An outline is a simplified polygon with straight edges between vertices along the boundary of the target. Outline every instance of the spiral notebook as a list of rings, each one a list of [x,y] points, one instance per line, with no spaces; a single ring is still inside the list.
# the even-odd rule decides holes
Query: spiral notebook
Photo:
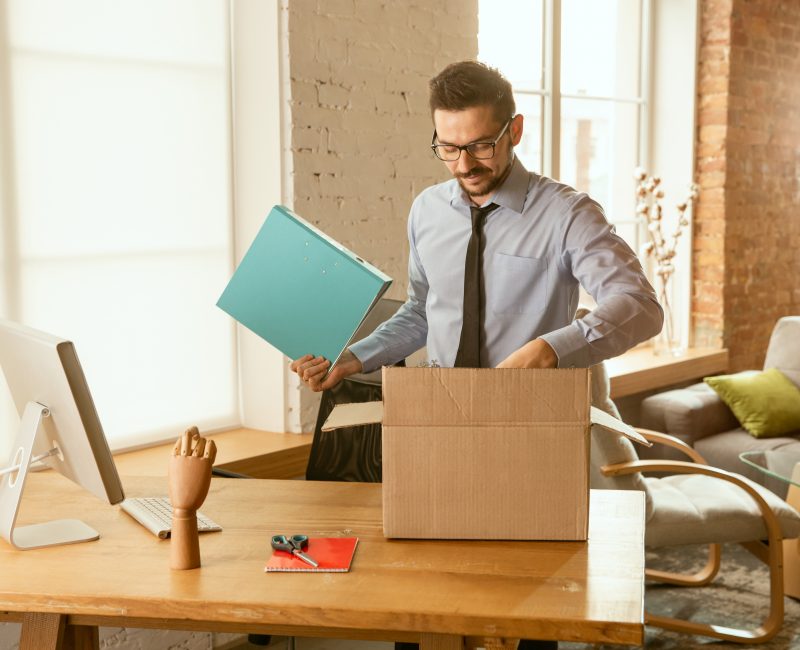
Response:
[[[284,551],[274,550],[272,555],[265,565],[265,572],[349,572],[356,547],[359,539],[354,537],[338,538],[312,538],[308,540],[308,548],[303,551],[319,563],[319,567],[313,567],[295,556]]]

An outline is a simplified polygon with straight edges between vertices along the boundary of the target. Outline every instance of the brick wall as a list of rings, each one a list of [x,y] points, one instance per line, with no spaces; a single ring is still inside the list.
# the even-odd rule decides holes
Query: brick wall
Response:
[[[477,56],[477,0],[454,0],[432,3],[420,0],[399,3],[375,0],[292,0],[288,3],[289,65],[291,84],[291,153],[293,172],[291,188],[295,210],[396,279],[389,297],[405,299],[407,249],[406,221],[411,201],[423,188],[447,178],[447,172],[428,149],[432,127],[428,109],[428,80],[448,63]]]
[[[698,81],[698,134],[697,165],[702,192],[695,216],[693,316],[695,340],[698,344],[724,345],[730,349],[732,370],[761,366],[774,322],[783,315],[800,313],[800,181],[800,3],[771,0],[706,0],[702,3],[700,59]]]
[[[733,0],[704,0],[701,4],[700,35],[697,78],[698,90],[698,139],[696,151],[697,183],[701,189],[693,216],[693,276],[692,321],[695,346],[723,347],[725,254],[725,212],[726,148],[728,105],[728,80],[730,69],[730,20]]]
[[[448,178],[448,174],[429,149],[432,125],[428,108],[428,80],[450,62],[477,57],[477,0],[445,0],[436,3],[416,0],[401,3],[377,0],[293,0],[283,5],[288,29],[291,129],[287,166],[292,169],[287,198],[298,213],[391,276],[395,281],[387,297],[406,299],[407,253],[406,221],[412,200],[423,188]],[[301,399],[301,426],[305,430],[312,428],[317,402],[305,393]]]

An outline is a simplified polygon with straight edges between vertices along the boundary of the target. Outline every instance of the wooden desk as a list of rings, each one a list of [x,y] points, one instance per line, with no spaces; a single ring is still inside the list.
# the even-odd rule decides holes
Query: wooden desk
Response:
[[[642,392],[661,388],[701,378],[705,376],[727,371],[729,355],[727,349],[691,348],[679,356],[655,356],[652,348],[646,347],[632,350],[605,362],[610,381],[610,398],[616,399]]]
[[[204,436],[217,443],[218,453],[214,466],[258,478],[290,479],[305,475],[313,434],[278,433],[244,428]],[[115,462],[120,475],[139,476],[166,476],[167,464],[173,445],[171,443],[114,455]]]
[[[454,650],[463,646],[463,635],[637,644],[643,641],[644,553],[644,500],[641,492],[592,491],[590,542],[501,542],[386,541],[381,532],[381,485],[375,484],[215,479],[203,510],[224,527],[224,532],[201,535],[202,568],[190,571],[169,571],[169,542],[158,540],[119,509],[103,504],[53,472],[30,475],[20,523],[31,523],[45,518],[78,516],[102,533],[100,541],[21,552],[0,541],[0,618],[23,622],[21,650],[96,646],[96,625],[373,639],[420,641],[424,650]],[[270,535],[278,532],[357,536],[361,539],[350,574],[264,574]],[[160,478],[123,479],[128,495],[135,496],[166,490]],[[70,641],[59,646],[59,629]]]

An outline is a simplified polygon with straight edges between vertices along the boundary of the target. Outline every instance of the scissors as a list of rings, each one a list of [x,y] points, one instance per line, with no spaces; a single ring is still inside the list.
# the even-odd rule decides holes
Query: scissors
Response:
[[[303,561],[315,568],[319,566],[315,560],[302,551],[308,547],[308,537],[305,535],[294,535],[290,536],[282,535],[274,535],[271,540],[271,545],[273,549],[283,551],[295,555]]]

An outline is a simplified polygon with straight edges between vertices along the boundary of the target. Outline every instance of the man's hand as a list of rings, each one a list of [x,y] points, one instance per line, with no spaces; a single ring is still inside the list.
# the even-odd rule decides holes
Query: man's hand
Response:
[[[348,376],[362,371],[363,367],[361,361],[353,354],[349,350],[345,350],[342,354],[339,362],[326,378],[325,374],[330,366],[330,361],[322,357],[314,357],[310,355],[306,355],[292,362],[290,367],[293,372],[297,373],[303,383],[315,392],[319,392],[334,387],[343,379]]]
[[[514,352],[501,362],[497,367],[500,368],[557,368],[558,358],[552,347],[543,339],[537,338],[526,344]]]

